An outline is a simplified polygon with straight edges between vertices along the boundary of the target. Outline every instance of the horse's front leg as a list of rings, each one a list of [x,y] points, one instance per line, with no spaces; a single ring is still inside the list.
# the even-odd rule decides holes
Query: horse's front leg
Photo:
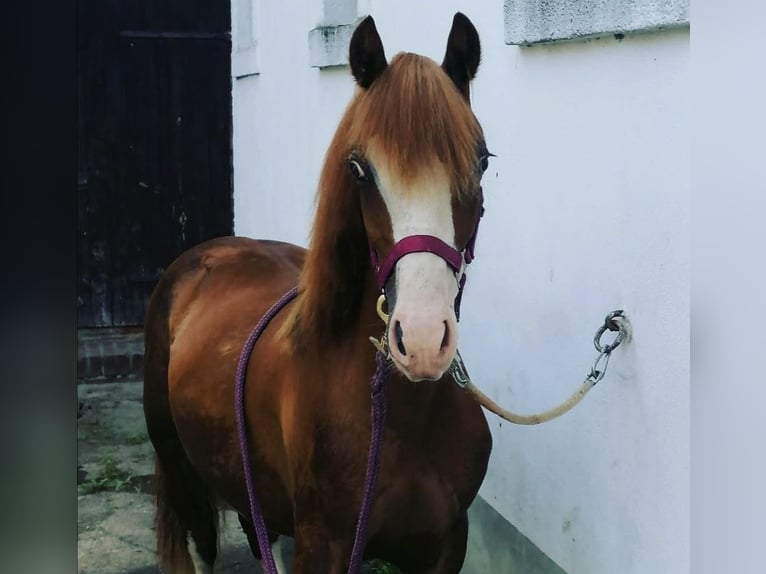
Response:
[[[352,547],[352,541],[333,536],[326,523],[320,519],[306,522],[295,522],[295,540],[293,560],[293,574],[345,574]]]
[[[464,512],[462,516],[457,520],[442,540],[441,547],[441,551],[437,562],[431,567],[418,572],[418,574],[458,574],[463,566],[467,549],[468,525],[467,512]]]

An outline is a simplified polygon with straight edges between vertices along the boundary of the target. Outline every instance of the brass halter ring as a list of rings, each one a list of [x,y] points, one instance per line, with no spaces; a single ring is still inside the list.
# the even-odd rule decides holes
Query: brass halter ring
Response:
[[[385,294],[381,294],[377,300],[376,309],[378,315],[386,326],[389,322],[389,314],[384,311],[384,305],[386,305],[386,298]]]

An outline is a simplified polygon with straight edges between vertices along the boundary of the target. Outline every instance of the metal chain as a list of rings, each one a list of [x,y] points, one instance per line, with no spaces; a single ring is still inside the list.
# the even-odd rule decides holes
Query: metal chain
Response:
[[[594,345],[599,354],[593,364],[587,378],[595,384],[602,380],[605,376],[611,354],[627,337],[628,333],[623,310],[616,310],[609,313],[606,317],[603,325],[597,331],[594,337]],[[618,333],[613,341],[606,345],[601,345],[601,338],[607,330]],[[599,369],[599,367],[603,362],[603,367]]]

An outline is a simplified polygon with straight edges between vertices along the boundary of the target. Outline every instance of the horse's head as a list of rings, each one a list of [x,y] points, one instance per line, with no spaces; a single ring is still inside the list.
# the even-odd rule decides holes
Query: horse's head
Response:
[[[346,153],[343,160],[359,197],[372,260],[380,287],[385,291],[390,317],[387,335],[394,364],[412,381],[439,379],[452,363],[457,347],[456,303],[464,271],[464,253],[471,248],[481,208],[480,180],[489,156],[480,126],[470,108],[469,84],[477,72],[480,59],[480,45],[477,31],[464,15],[455,14],[442,66],[420,55],[400,53],[388,64],[372,16],[365,19],[354,32],[350,45],[350,66],[359,88],[338,130],[345,135]]]

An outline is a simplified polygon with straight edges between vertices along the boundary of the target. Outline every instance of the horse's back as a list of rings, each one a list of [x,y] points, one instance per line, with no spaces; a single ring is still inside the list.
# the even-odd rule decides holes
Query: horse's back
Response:
[[[296,282],[303,262],[305,250],[294,245],[275,241],[256,240],[240,237],[223,237],[199,244],[180,255],[166,270],[152,296],[146,318],[147,323],[157,320],[167,320],[171,331],[175,331],[194,308],[224,303],[224,299],[246,292],[251,298],[288,289]]]
[[[285,282],[290,283],[296,281],[304,258],[305,250],[292,244],[266,240],[257,240],[241,237],[222,237],[199,244],[180,255],[168,268],[163,277],[173,284],[173,306],[175,311],[192,300],[188,295],[216,296],[215,289],[231,289],[237,287],[251,289],[268,289],[276,287]]]

